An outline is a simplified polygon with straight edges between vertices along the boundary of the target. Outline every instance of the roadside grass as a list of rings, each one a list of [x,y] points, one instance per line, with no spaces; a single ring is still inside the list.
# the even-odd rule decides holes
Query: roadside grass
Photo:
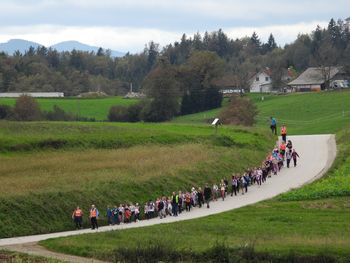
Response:
[[[281,124],[286,124],[288,129],[288,134],[316,134],[335,133],[348,124],[350,120],[350,90],[340,91],[313,93],[295,93],[283,95],[263,94],[247,94],[256,104],[258,108],[257,125],[262,126],[269,127],[270,121],[270,116],[276,117],[279,128]],[[264,96],[264,100],[260,99]]]
[[[36,256],[32,256],[27,254],[15,252],[4,250],[0,250],[0,262],[7,263],[65,263],[66,261],[52,259],[41,257]]]
[[[0,179],[2,183],[0,187],[0,236],[5,237],[70,230],[74,228],[71,218],[72,211],[78,204],[86,212],[93,202],[101,211],[101,225],[105,224],[104,212],[107,205],[116,205],[127,202],[143,202],[161,195],[167,195],[175,190],[188,189],[193,186],[201,185],[230,176],[233,171],[242,172],[247,166],[259,164],[273,144],[274,138],[259,129],[248,129],[227,127],[220,130],[218,135],[214,135],[212,127],[200,125],[158,124],[72,123],[38,122],[27,123],[12,122],[0,122],[1,130]],[[88,218],[84,217],[84,225],[88,227]]]
[[[151,243],[157,243],[166,244],[181,255],[190,251],[194,254],[205,252],[217,243],[225,244],[230,248],[253,246],[257,252],[266,252],[275,255],[282,255],[287,256],[292,250],[298,255],[318,255],[325,251],[331,255],[346,258],[350,258],[350,237],[349,233],[350,207],[350,198],[329,199],[321,201],[287,202],[266,201],[258,204],[219,214],[199,219],[185,221],[169,224],[163,224],[149,227],[95,234],[82,235],[66,238],[53,239],[40,242],[44,246],[51,250],[88,257],[119,260],[118,254],[116,252],[117,248],[128,248],[131,252],[137,248],[147,247]]]
[[[40,106],[41,110],[46,111],[51,111],[54,105],[58,106],[67,112],[72,113],[80,117],[93,118],[99,121],[106,120],[110,107],[117,105],[124,106],[128,106],[136,103],[140,100],[134,99],[125,99],[122,97],[115,96],[117,97],[95,98],[75,98],[71,97],[63,98],[36,98]],[[12,106],[15,104],[16,100],[15,98],[0,98],[0,104]]]

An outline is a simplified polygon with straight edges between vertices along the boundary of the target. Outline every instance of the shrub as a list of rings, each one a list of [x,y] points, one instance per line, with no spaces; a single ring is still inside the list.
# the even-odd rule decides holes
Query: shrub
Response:
[[[122,122],[127,122],[128,120],[128,109],[127,107],[119,106],[112,106],[109,111],[108,118],[109,121]]]
[[[0,119],[8,119],[13,115],[13,111],[11,107],[7,105],[0,105]]]
[[[40,120],[42,116],[42,115],[38,102],[33,98],[29,96],[25,95],[24,96],[20,96],[16,101],[16,103],[14,109],[14,115],[16,120],[23,121],[31,121]]]
[[[255,117],[257,113],[257,109],[255,105],[247,98],[238,96],[232,96],[231,99],[229,106],[222,111],[219,116],[220,119],[223,124],[231,124],[238,125],[251,126],[253,125],[255,121]]]
[[[63,109],[56,105],[53,106],[53,111],[46,112],[45,115],[46,119],[52,121],[69,121],[76,120],[77,118],[77,117],[70,113],[66,113]]]

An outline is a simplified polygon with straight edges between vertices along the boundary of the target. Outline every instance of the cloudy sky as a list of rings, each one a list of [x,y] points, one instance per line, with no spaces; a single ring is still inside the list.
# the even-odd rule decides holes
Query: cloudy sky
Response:
[[[65,40],[77,40],[84,43],[126,52],[126,51],[135,52],[141,51],[146,43],[152,40],[163,45],[179,40],[182,34],[192,35],[196,32],[212,31],[221,28],[232,38],[243,37],[249,35],[249,37],[255,30],[264,42],[271,31],[274,35],[278,44],[283,45],[294,40],[299,33],[310,33],[317,25],[326,26],[331,17],[345,19],[350,16],[350,0],[245,0],[124,0],[0,0],[1,11],[0,22],[0,42],[5,42],[13,38],[20,38],[37,42],[48,46]]]

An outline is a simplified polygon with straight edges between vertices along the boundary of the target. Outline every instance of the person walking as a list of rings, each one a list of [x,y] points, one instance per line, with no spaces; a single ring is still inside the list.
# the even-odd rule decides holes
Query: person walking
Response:
[[[287,144],[286,145],[286,149],[287,147],[289,151],[292,151],[293,146],[291,140],[288,140]]]
[[[235,196],[237,195],[238,187],[238,181],[236,177],[237,176],[232,175],[231,186],[232,187],[231,190],[231,195],[232,197],[234,192]]]
[[[82,227],[82,222],[83,212],[78,205],[77,208],[73,211],[72,218],[73,219],[76,226],[76,229],[81,229]]]
[[[292,151],[291,150],[287,150],[286,155],[286,160],[287,168],[291,167],[290,166],[290,164],[292,157]]]
[[[99,215],[99,213],[97,209],[93,203],[91,206],[90,213],[90,214],[89,218],[90,216],[91,228],[94,229],[98,229],[98,224],[97,219]]]
[[[222,178],[220,185],[220,191],[223,202],[225,198],[225,192],[226,186],[223,179]]]
[[[205,201],[207,205],[207,208],[209,208],[209,204],[211,197],[212,193],[211,189],[208,184],[206,184],[204,190],[204,195]]]
[[[272,134],[273,132],[276,136],[277,134],[277,122],[275,118],[274,117],[270,117],[271,122],[270,126]]]
[[[111,206],[107,206],[106,214],[107,218],[107,223],[108,225],[112,225],[113,221],[113,212],[111,208],[109,207]]]
[[[203,193],[201,187],[199,187],[197,193],[197,197],[199,208],[201,208],[204,203]]]
[[[286,143],[287,131],[287,129],[285,125],[282,125],[281,129],[281,133],[282,141]]]
[[[294,163],[294,167],[298,166],[297,165],[297,158],[300,158],[298,154],[295,150],[296,149],[293,149],[292,154],[292,158]]]
[[[176,217],[178,216],[178,208],[179,198],[178,196],[174,191],[172,197],[172,203],[171,201],[172,207],[172,215]]]

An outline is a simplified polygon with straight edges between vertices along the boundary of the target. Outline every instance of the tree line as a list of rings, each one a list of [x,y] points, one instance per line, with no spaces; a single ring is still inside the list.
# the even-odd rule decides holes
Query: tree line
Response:
[[[86,92],[101,91],[111,95],[123,95],[128,91],[131,82],[135,90],[141,90],[148,95],[148,99],[138,107],[138,118],[153,121],[160,121],[168,119],[178,114],[188,114],[213,108],[221,105],[222,96],[218,91],[218,81],[228,75],[231,76],[232,84],[238,88],[248,89],[249,80],[253,74],[269,66],[272,76],[274,89],[280,89],[285,85],[282,80],[283,70],[292,67],[299,73],[311,66],[343,66],[349,73],[350,63],[350,40],[349,19],[344,21],[331,19],[326,28],[316,27],[314,31],[309,34],[300,34],[295,41],[282,47],[278,46],[272,32],[266,43],[262,42],[255,31],[250,37],[238,39],[231,39],[220,29],[211,33],[207,32],[203,35],[196,33],[191,38],[184,34],[179,41],[170,44],[160,49],[159,45],[152,41],[147,44],[142,52],[135,54],[127,53],[124,57],[118,58],[111,57],[110,52],[101,48],[96,52],[73,51],[60,53],[50,48],[40,47],[36,49],[31,48],[23,54],[16,52],[11,56],[0,52],[0,92],[21,91],[51,91],[64,92],[66,96],[73,96]],[[136,109],[131,109],[134,115]]]

